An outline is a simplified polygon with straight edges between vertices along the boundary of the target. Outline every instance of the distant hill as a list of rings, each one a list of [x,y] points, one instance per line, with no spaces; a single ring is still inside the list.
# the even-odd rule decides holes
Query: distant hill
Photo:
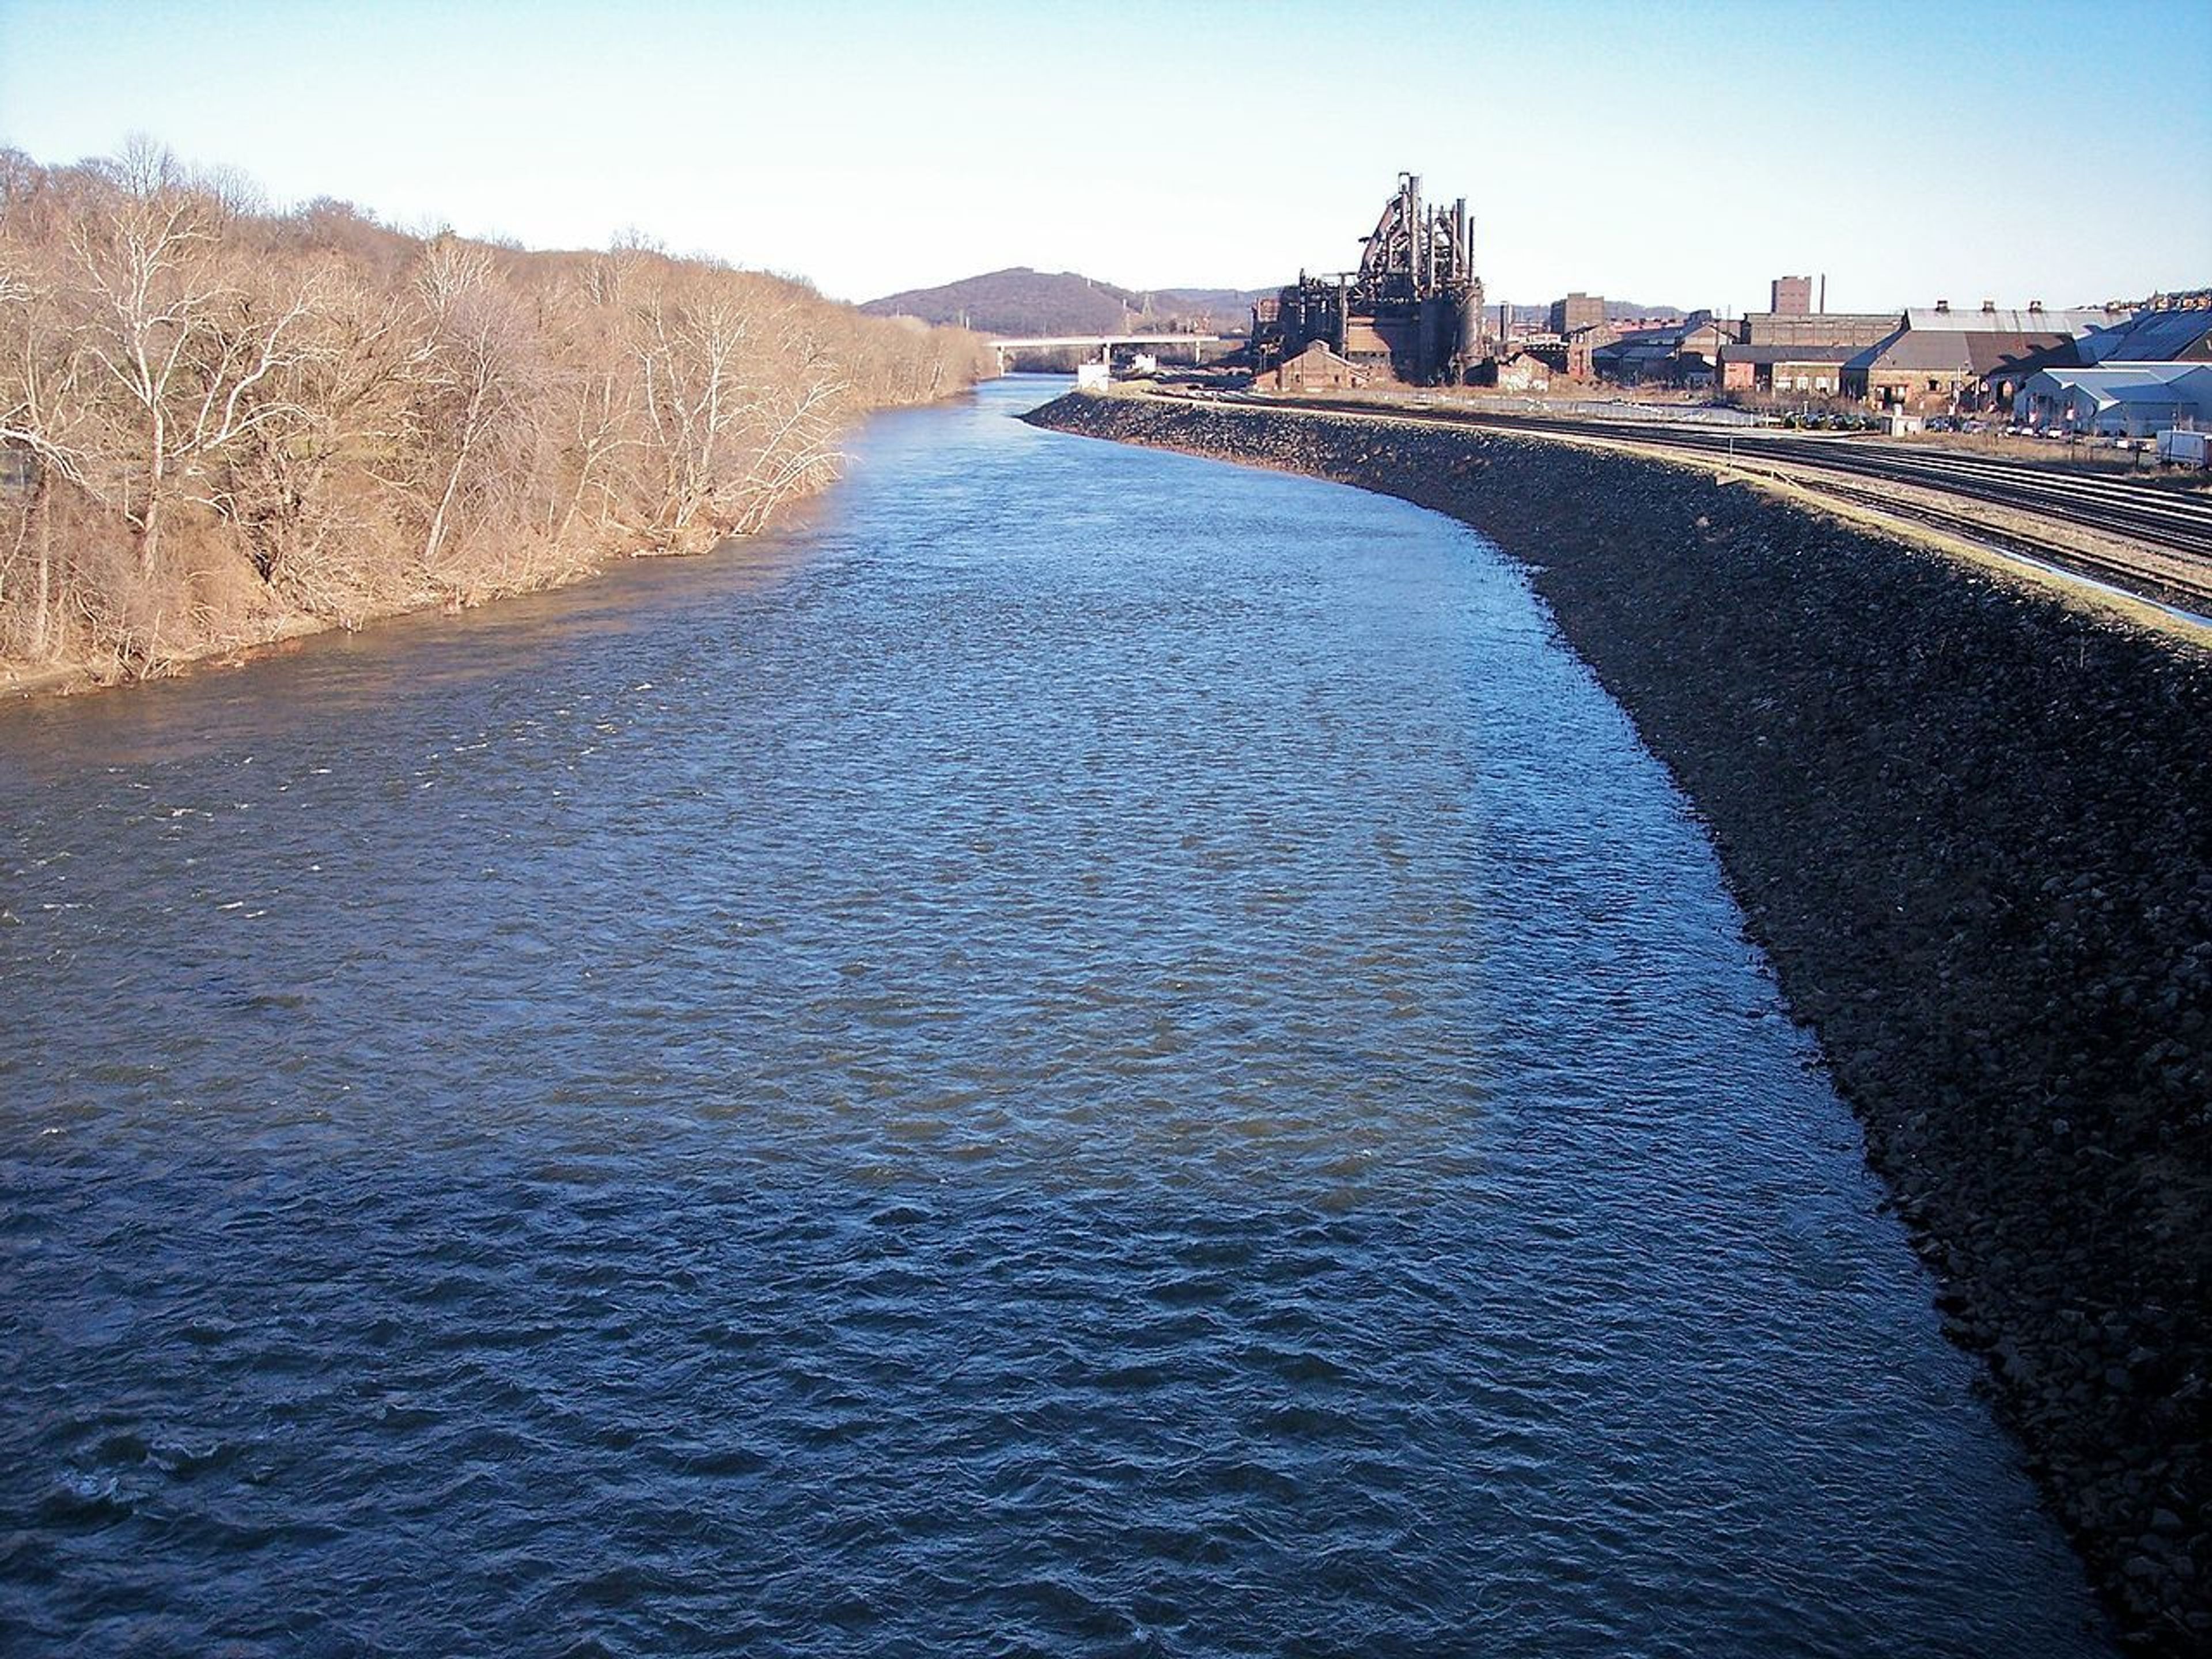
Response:
[[[1155,313],[1164,311],[1195,319],[1211,319],[1215,325],[1212,331],[1243,332],[1249,325],[1252,304],[1264,297],[1272,297],[1279,291],[1278,286],[1250,290],[1224,289],[1186,289],[1155,290],[1147,296]]]
[[[1046,273],[1018,267],[973,276],[934,288],[904,291],[866,302],[859,309],[874,316],[912,316],[927,322],[965,326],[987,334],[1013,337],[1060,334],[1103,334],[1178,325],[1206,332],[1243,332],[1249,325],[1249,303],[1261,292],[1219,289],[1133,290],[1071,272]]]
[[[878,316],[910,316],[932,324],[964,326],[986,334],[1010,337],[1134,331],[1157,326],[1241,337],[1249,328],[1253,301],[1278,293],[1276,287],[1253,290],[1216,288],[1131,289],[1072,272],[1048,273],[1018,266],[872,300],[859,309]],[[1608,299],[1605,307],[1609,320],[1680,319],[1687,313],[1676,307]],[[1547,303],[1512,305],[1516,322],[1540,328],[1549,315]]]

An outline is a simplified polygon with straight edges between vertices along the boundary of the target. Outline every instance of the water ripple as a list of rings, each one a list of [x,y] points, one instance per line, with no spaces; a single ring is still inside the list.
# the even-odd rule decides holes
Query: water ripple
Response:
[[[1863,1170],[1853,1127],[1748,947],[1694,819],[1505,565],[1468,533],[1386,500],[1029,431],[1001,386],[977,405],[880,421],[847,485],[800,530],[724,558],[638,569],[485,616],[384,629],[231,675],[0,714],[0,1647],[70,1654],[1025,1654],[2067,1655],[2104,1651],[2074,1566],[1936,1329],[1926,1285]]]

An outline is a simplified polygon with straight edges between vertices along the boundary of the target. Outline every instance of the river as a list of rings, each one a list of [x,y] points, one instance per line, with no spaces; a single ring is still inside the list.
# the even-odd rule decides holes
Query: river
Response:
[[[290,655],[121,693],[0,707],[0,1648],[92,1654],[1005,1654],[2087,1655],[2110,1651],[2076,1564],[1989,1415],[1809,1041],[1787,1018],[1692,811],[1505,561],[1469,531],[1393,499],[1030,429],[1012,416],[1058,387],[1018,379],[866,428],[846,482],[785,530],[697,562],[641,562],[566,592],[311,642]]]

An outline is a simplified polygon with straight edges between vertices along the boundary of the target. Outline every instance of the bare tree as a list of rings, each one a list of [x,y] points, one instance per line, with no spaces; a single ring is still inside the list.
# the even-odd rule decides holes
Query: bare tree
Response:
[[[416,389],[413,421],[423,458],[432,465],[417,486],[433,492],[418,560],[422,570],[435,576],[456,524],[489,480],[489,464],[501,422],[519,408],[527,383],[523,335],[510,302],[495,286],[489,259],[483,249],[441,237],[431,248],[416,281],[427,326],[411,371]]]
[[[270,390],[270,377],[296,357],[319,296],[314,283],[285,282],[290,273],[273,272],[272,293],[253,293],[218,246],[228,210],[222,200],[193,186],[167,151],[140,143],[127,152],[114,171],[113,191],[74,224],[68,238],[86,311],[80,347],[106,378],[112,429],[97,452],[104,465],[80,468],[79,483],[123,517],[137,532],[142,574],[157,573],[166,520],[181,497],[216,504],[206,493],[210,461],[264,428],[295,421],[301,411]]]
[[[0,149],[0,655],[105,657],[145,673],[189,651],[302,617],[343,623],[439,598],[465,600],[557,580],[611,554],[698,550],[761,527],[783,503],[836,476],[839,434],[860,411],[969,384],[984,368],[973,336],[860,316],[789,280],[667,254],[635,237],[603,255],[549,255],[400,231],[337,202],[272,217],[249,182],[230,173],[190,174],[161,147],[137,139],[116,161],[51,169]]]

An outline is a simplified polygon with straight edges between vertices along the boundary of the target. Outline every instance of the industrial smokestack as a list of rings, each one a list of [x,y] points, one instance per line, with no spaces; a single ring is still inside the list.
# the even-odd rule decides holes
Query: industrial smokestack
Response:
[[[1412,276],[1418,293],[1425,282],[1424,252],[1425,234],[1420,193],[1421,179],[1419,175],[1407,174],[1403,216],[1411,241]]]
[[[1826,307],[1826,273],[1821,273],[1820,280],[1819,311],[1825,315]]]

